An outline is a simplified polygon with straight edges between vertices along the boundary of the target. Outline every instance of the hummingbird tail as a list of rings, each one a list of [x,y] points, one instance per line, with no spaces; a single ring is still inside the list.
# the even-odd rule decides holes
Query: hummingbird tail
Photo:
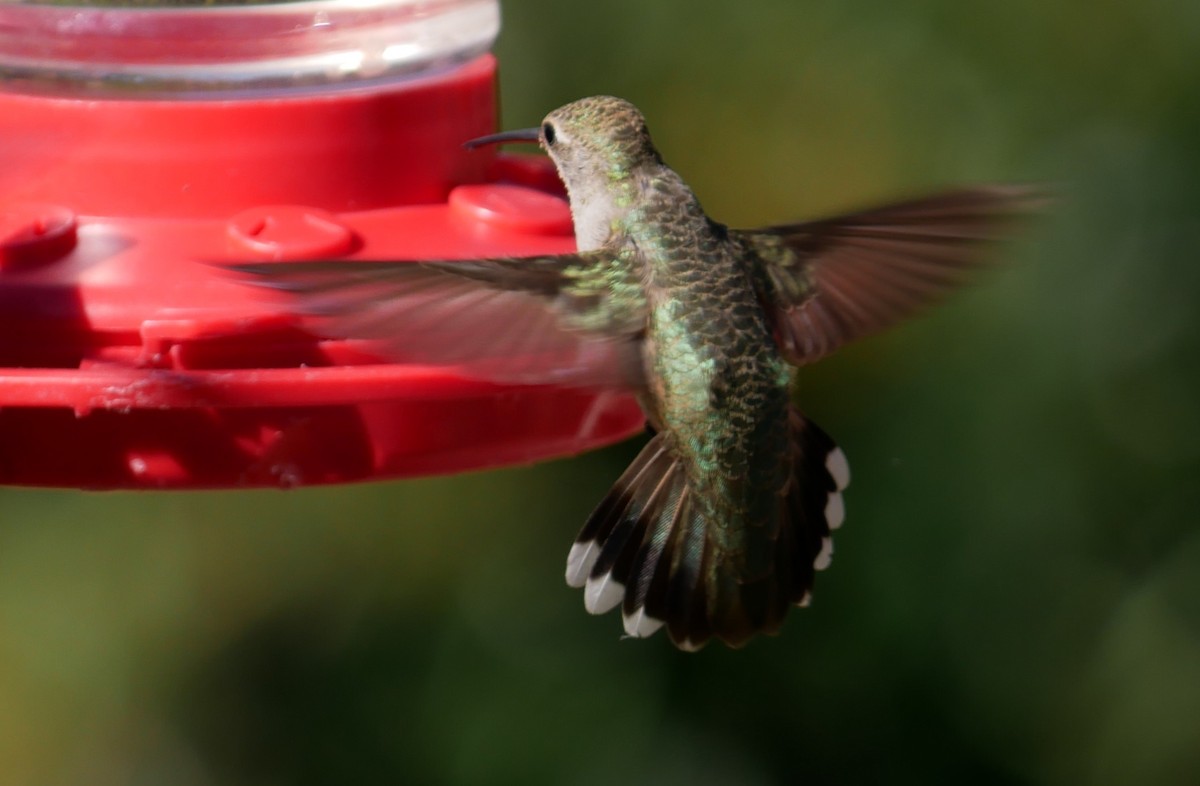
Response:
[[[625,631],[630,637],[647,637],[666,625],[672,642],[683,650],[697,650],[715,636],[736,648],[759,632],[776,633],[791,605],[808,606],[815,572],[828,566],[832,553],[831,531],[841,525],[844,515],[841,493],[850,480],[845,455],[822,430],[793,409],[791,415],[791,477],[764,521],[735,523],[752,530],[751,537],[765,545],[767,569],[750,578],[743,575],[744,563],[715,544],[717,514],[692,492],[685,468],[672,451],[664,432],[654,436],[587,520],[568,556],[566,574],[567,585],[584,589],[585,608],[592,614],[602,614],[621,604]]]

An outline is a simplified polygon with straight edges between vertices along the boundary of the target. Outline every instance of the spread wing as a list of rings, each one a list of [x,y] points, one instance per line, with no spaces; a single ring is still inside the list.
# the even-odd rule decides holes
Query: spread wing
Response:
[[[778,342],[786,358],[797,366],[821,358],[848,341],[885,329],[958,287],[983,260],[986,245],[1005,236],[1015,219],[1032,211],[1045,201],[1041,191],[1025,186],[995,186],[964,189],[821,221],[736,232],[735,237],[754,248],[761,262],[759,286],[763,301],[772,309]]]
[[[368,340],[373,350],[398,362],[462,366],[471,376],[503,382],[567,384],[585,386],[640,386],[642,372],[638,345],[645,323],[647,309],[634,261],[613,251],[599,250],[585,253],[538,257],[428,262],[306,261],[234,265],[229,268],[255,284],[289,293],[296,311],[316,318],[319,333],[331,337]]]

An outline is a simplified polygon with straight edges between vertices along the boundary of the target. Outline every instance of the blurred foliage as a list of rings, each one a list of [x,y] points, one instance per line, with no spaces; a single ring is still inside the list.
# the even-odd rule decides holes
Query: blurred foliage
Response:
[[[500,44],[505,127],[529,126],[555,105],[601,91],[628,97],[645,111],[660,147],[718,219],[741,226],[814,216],[960,181],[1031,179],[1061,184],[1061,205],[1006,251],[1013,263],[932,316],[853,347],[800,374],[803,406],[845,446],[855,473],[833,569],[821,576],[812,608],[794,613],[780,636],[735,652],[713,646],[695,656],[675,652],[665,640],[621,641],[617,616],[590,618],[561,578],[564,557],[577,527],[637,450],[637,443],[542,466],[450,478],[281,493],[115,494],[2,490],[0,500],[0,784],[637,783],[897,783],[1194,784],[1200,776],[1200,244],[1200,5],[1191,0],[1123,2],[807,0],[550,2],[511,1]]]

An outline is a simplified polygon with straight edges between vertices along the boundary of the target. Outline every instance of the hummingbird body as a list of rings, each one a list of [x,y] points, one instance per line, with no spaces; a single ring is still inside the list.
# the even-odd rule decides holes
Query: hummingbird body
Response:
[[[652,252],[646,293],[650,313],[642,348],[647,384],[641,404],[677,461],[688,494],[686,511],[705,533],[710,557],[703,562],[706,571],[693,580],[714,586],[725,577],[742,585],[767,578],[772,570],[772,545],[778,537],[772,502],[781,498],[790,475],[791,459],[788,439],[790,370],[776,347],[762,305],[757,302],[746,263],[720,229],[701,220],[664,235],[673,239]],[[626,611],[626,628],[632,635],[639,630]],[[676,641],[687,647],[694,643],[682,630]],[[703,263],[702,274],[698,274],[696,261]]]
[[[715,637],[737,647],[759,632],[775,633],[792,605],[808,605],[815,570],[827,568],[832,552],[831,531],[841,525],[848,466],[840,449],[791,404],[791,368],[822,357],[849,340],[885,328],[957,285],[985,242],[998,236],[1004,218],[1029,211],[1032,192],[1011,186],[968,189],[823,221],[737,231],[711,220],[680,176],[664,164],[637,109],[622,99],[601,96],[570,103],[548,115],[540,128],[494,135],[475,142],[538,141],[551,156],[568,191],[579,250],[576,254],[514,259],[376,263],[306,262],[237,266],[267,285],[296,294],[302,310],[321,317],[330,335],[374,340],[383,353],[426,362],[461,363],[474,373],[502,381],[539,382],[619,388],[635,392],[656,434],[588,519],[567,558],[567,584],[583,588],[586,609],[599,614],[621,605],[626,633],[644,638],[665,625],[674,644],[691,651]]]

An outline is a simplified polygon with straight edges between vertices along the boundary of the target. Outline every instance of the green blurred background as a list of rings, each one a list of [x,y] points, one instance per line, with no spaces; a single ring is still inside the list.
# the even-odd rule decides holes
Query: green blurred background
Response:
[[[1062,183],[1063,202],[1006,251],[1012,264],[927,318],[847,349],[799,376],[804,408],[845,446],[855,475],[832,569],[821,576],[812,608],[793,614],[781,634],[734,653],[715,645],[694,656],[675,652],[664,639],[621,641],[618,617],[591,618],[561,577],[566,551],[579,525],[639,447],[639,441],[548,465],[449,478],[281,493],[109,494],[0,490],[0,784],[41,784],[714,783],[901,783],[1200,784],[1200,530],[1200,5],[1192,0],[1097,1],[640,0],[600,3],[510,0],[500,41],[504,127],[530,126],[557,104],[602,91],[628,97],[644,110],[666,159],[686,177],[714,217],[737,226],[795,220],[962,181],[1031,179]]]

